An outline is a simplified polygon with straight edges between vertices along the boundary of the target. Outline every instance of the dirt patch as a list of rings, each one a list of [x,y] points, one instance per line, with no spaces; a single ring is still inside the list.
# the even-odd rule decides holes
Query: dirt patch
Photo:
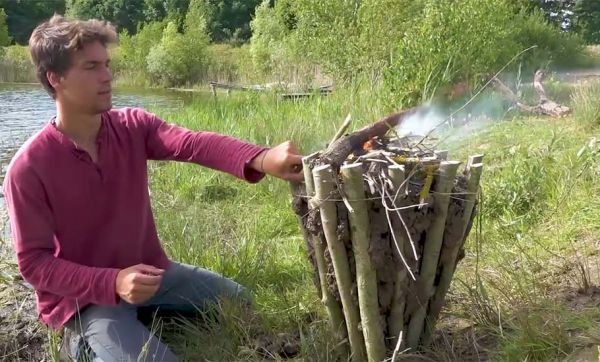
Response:
[[[479,361],[490,361],[492,356],[493,351],[497,348],[498,340],[496,336],[492,333],[484,331],[476,327],[470,320],[449,316],[444,316],[438,322],[438,327],[434,335],[431,345],[421,353],[417,354],[403,353],[396,360],[401,361],[462,361],[466,362]]]
[[[0,283],[0,354],[2,361],[37,361],[48,360],[48,356],[47,329],[38,321],[35,304],[34,293],[30,288],[19,282],[11,282],[4,281]]]
[[[583,234],[576,238],[576,244],[572,246],[576,251],[570,253],[563,257],[553,257],[547,264],[552,266],[545,276],[545,281],[550,287],[551,294],[553,298],[575,313],[596,310],[600,307],[600,239],[596,236],[589,234]],[[566,360],[571,361],[598,361],[599,352],[598,347],[600,339],[598,330],[572,330],[570,334],[575,350]],[[595,324],[600,321],[595,319]]]

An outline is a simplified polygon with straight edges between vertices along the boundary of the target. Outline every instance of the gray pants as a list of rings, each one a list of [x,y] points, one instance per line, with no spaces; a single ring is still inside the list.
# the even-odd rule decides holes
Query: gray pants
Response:
[[[107,306],[91,305],[85,308],[67,323],[65,327],[74,335],[70,342],[71,356],[78,361],[90,359],[95,362],[132,361],[160,361],[169,362],[178,360],[174,353],[153,334],[138,318],[138,311],[142,309],[146,310],[159,309],[160,311],[185,313],[203,309],[208,304],[218,301],[221,297],[234,299],[238,298],[245,303],[250,303],[243,287],[235,282],[220,275],[201,268],[172,262],[171,266],[165,272],[157,294],[142,305],[134,305],[121,301],[117,306]],[[87,348],[92,351],[84,352]]]

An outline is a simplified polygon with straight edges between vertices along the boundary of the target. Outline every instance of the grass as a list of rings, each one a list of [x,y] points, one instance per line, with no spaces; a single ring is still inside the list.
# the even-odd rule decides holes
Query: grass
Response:
[[[494,337],[490,357],[500,360],[538,360],[563,359],[588,343],[596,343],[597,328],[593,322],[600,320],[600,313],[587,306],[574,310],[568,299],[570,293],[589,292],[594,276],[590,275],[594,244],[600,237],[600,188],[596,182],[600,169],[596,161],[600,149],[589,141],[599,132],[577,115],[588,110],[577,109],[574,117],[559,120],[528,118],[516,118],[497,122],[458,144],[445,144],[458,159],[465,160],[468,154],[484,152],[486,156],[479,224],[469,240],[467,256],[461,265],[452,292],[446,318],[466,319],[476,332]],[[291,211],[289,187],[283,182],[269,178],[257,185],[248,185],[221,174],[186,164],[157,163],[152,165],[152,190],[159,231],[169,253],[173,258],[212,269],[235,279],[247,286],[255,293],[257,307],[267,326],[277,331],[296,331],[304,336],[301,360],[332,359],[331,349],[320,336],[327,334],[322,307],[316,297],[295,216]],[[176,114],[160,114],[166,118],[191,128],[222,132],[263,144],[274,145],[289,138],[299,144],[304,154],[323,148],[346,113],[351,112],[357,121],[354,128],[376,119],[385,109],[368,95],[343,92],[332,97],[296,103],[281,103],[267,96],[245,96],[198,101],[191,107]],[[220,339],[215,335],[218,349],[197,348],[200,357],[211,360],[221,355],[244,359],[236,354],[240,338]],[[190,329],[190,340],[207,340],[202,331]],[[446,347],[431,353],[448,359],[454,352]],[[583,107],[575,95],[574,106]]]
[[[597,252],[600,241],[600,162],[600,144],[592,142],[600,133],[597,122],[590,121],[597,112],[594,101],[600,94],[597,87],[577,89],[573,98],[574,116],[563,119],[546,119],[514,117],[496,121],[479,131],[443,145],[450,150],[452,158],[465,161],[468,154],[486,153],[478,220],[468,241],[466,257],[459,266],[440,325],[440,335],[427,357],[436,360],[471,360],[477,357],[503,361],[541,361],[570,359],[583,349],[595,348],[600,342],[598,295],[593,285],[600,285],[600,270]],[[167,338],[177,353],[190,360],[260,360],[248,347],[253,343],[252,336],[262,332],[299,334],[302,348],[298,360],[325,361],[335,359],[323,308],[317,298],[296,217],[291,210],[289,184],[269,177],[254,186],[214,171],[183,163],[152,162],[150,166],[152,199],[159,234],[169,255],[175,260],[204,267],[231,277],[252,290],[259,320],[250,320],[233,305],[224,305],[224,320],[219,322],[188,322],[173,327]],[[244,94],[215,98],[199,98],[175,114],[156,109],[159,116],[194,129],[220,132],[261,144],[274,145],[291,138],[305,155],[324,147],[347,113],[352,113],[355,130],[389,112],[370,89],[358,88],[338,91],[325,98],[315,98],[298,102],[280,101],[273,95]],[[56,337],[50,345],[57,347]]]

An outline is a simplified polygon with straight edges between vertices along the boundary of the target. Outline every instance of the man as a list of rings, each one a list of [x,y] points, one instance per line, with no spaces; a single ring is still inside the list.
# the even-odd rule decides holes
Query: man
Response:
[[[103,361],[137,360],[144,350],[146,360],[175,361],[176,356],[138,321],[136,314],[139,307],[161,307],[172,310],[187,310],[216,301],[221,297],[244,298],[243,287],[229,279],[200,268],[183,265],[169,260],[159,242],[150,205],[146,163],[148,159],[192,162],[229,173],[250,182],[258,182],[266,173],[286,180],[300,180],[301,158],[289,142],[267,149],[225,136],[207,132],[195,132],[164,122],[155,116],[140,109],[111,109],[111,74],[106,46],[117,41],[115,30],[109,24],[97,20],[81,21],[55,16],[36,28],[30,38],[29,46],[37,77],[56,103],[56,116],[20,149],[9,166],[4,185],[19,270],[36,291],[38,311],[43,322],[56,329],[64,327],[82,335],[96,357]]]

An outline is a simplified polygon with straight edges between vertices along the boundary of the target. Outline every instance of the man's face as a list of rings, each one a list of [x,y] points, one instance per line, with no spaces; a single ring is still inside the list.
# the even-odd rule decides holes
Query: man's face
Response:
[[[112,106],[112,93],[111,88],[112,74],[109,68],[109,58],[107,48],[99,42],[94,42],[84,46],[84,48],[74,53],[71,60],[71,66],[61,78],[59,83],[55,87],[57,101],[63,103],[67,109],[71,109],[88,114],[98,114],[110,110]]]

